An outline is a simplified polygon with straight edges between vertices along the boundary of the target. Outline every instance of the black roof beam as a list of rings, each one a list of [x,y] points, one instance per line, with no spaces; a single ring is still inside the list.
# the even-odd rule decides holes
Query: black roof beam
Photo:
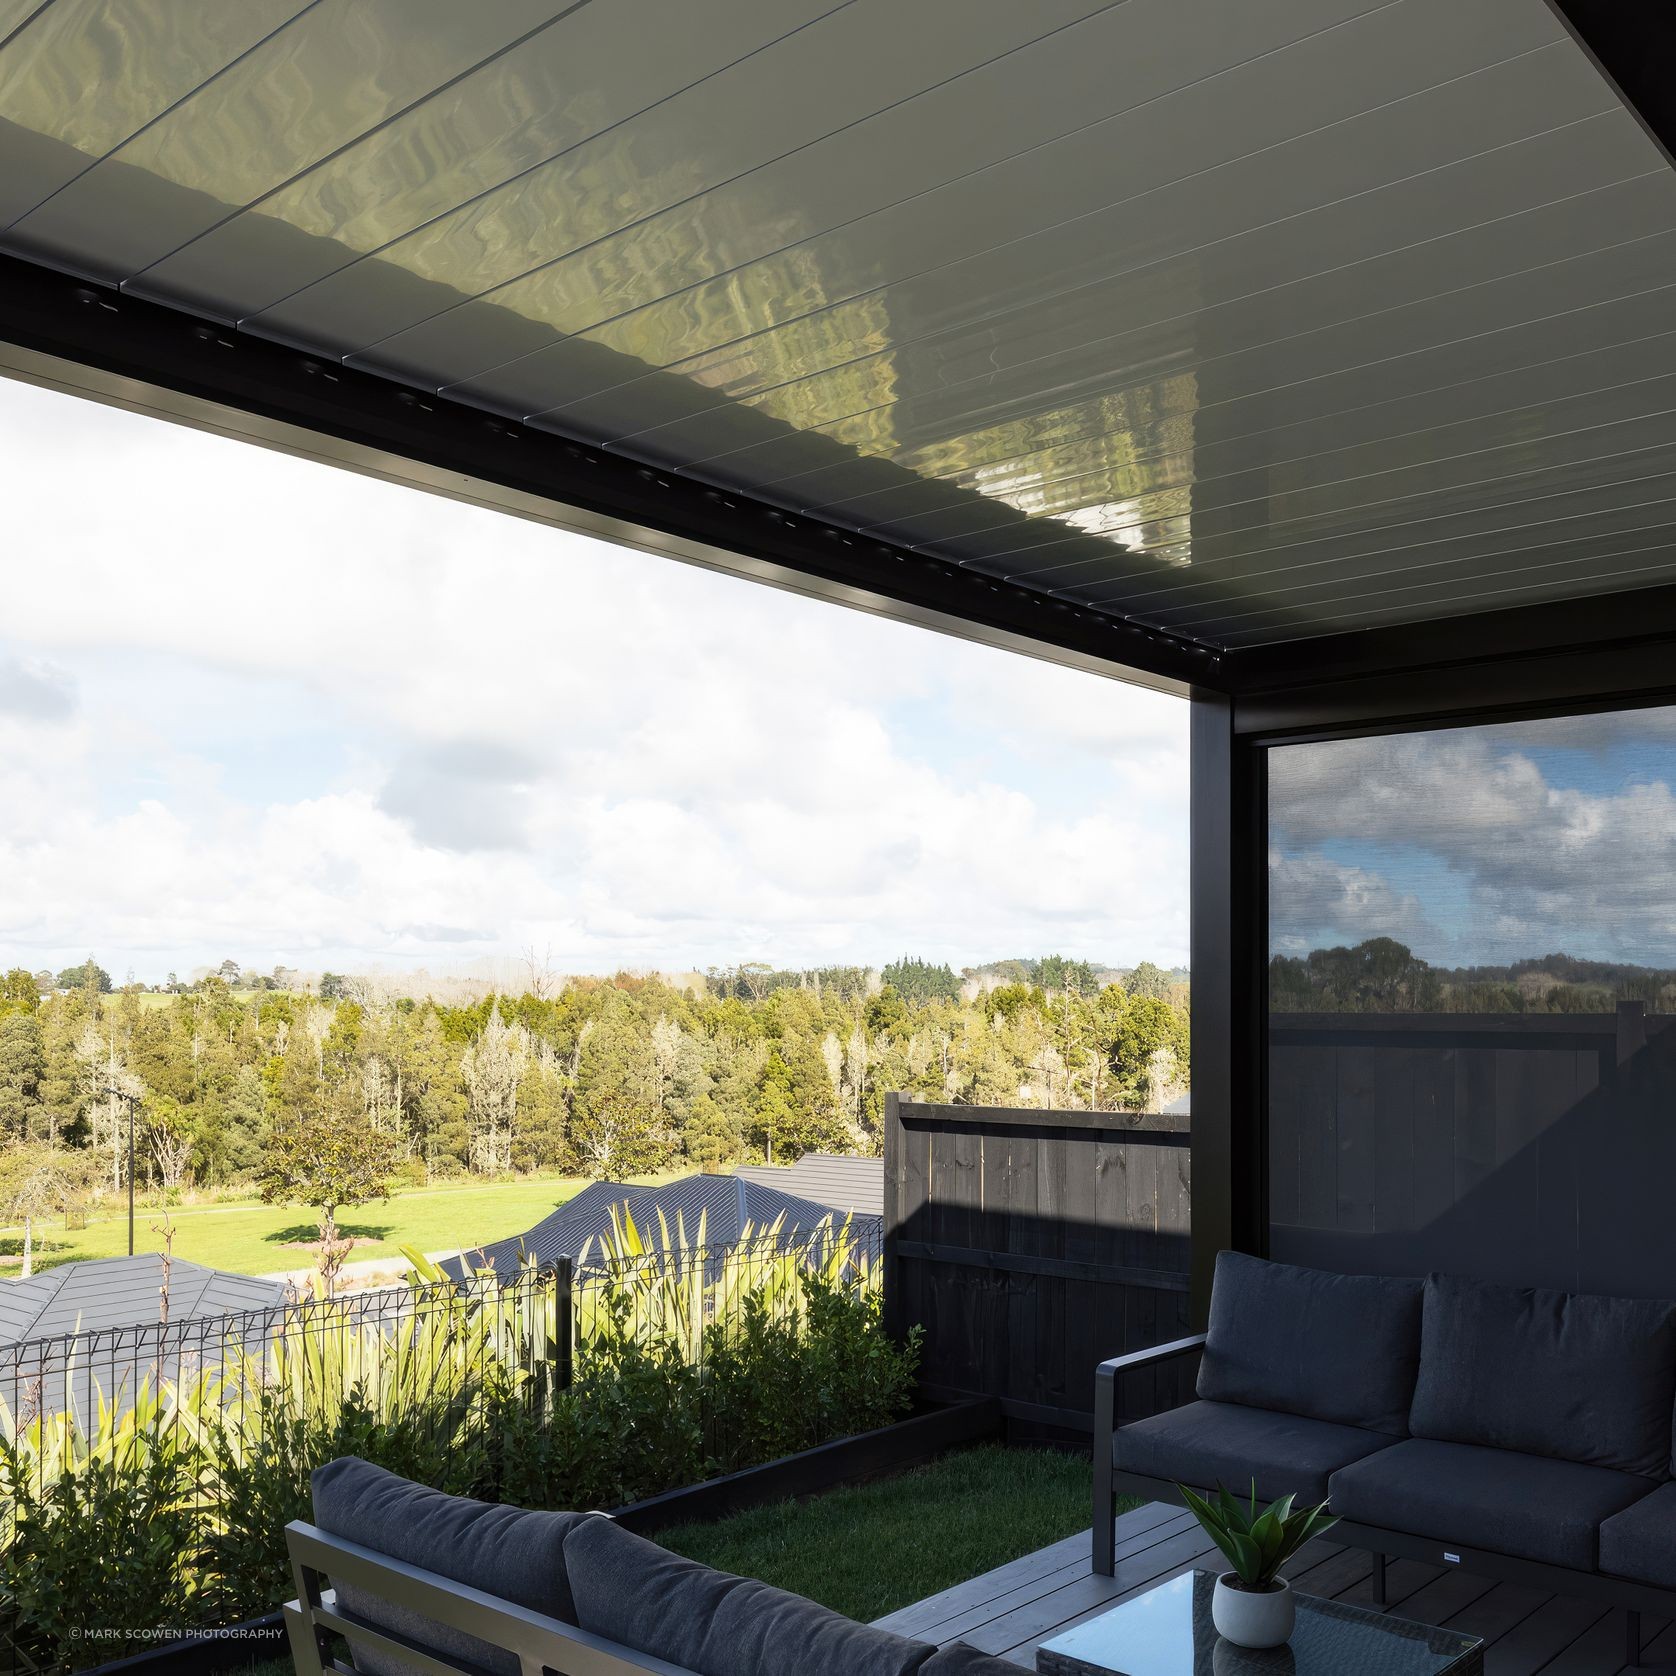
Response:
[[[530,504],[590,513],[632,544],[786,585],[811,584],[805,591],[1022,650],[1037,650],[1114,675],[1134,675],[1173,690],[1223,683],[1220,661],[1212,650],[1163,630],[1134,623],[954,563],[626,458],[621,454],[255,336],[14,257],[0,255],[0,341],[86,370],[93,376],[73,386],[35,371],[15,354],[5,370],[124,405],[297,450],[296,431],[310,434],[314,456],[468,499],[496,503],[495,489]],[[379,460],[416,462],[427,474],[380,468]],[[717,554],[737,555],[755,564],[715,565]],[[212,403],[221,415],[189,411],[192,403]]]

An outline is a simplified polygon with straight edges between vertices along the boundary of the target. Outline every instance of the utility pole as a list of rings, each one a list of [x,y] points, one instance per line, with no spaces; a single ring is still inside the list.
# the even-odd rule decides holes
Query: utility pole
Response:
[[[135,1253],[135,1109],[137,1102],[135,1096],[129,1091],[119,1087],[113,1080],[106,1092],[111,1098],[120,1100],[126,1105],[128,1118],[127,1172],[128,1222],[128,1254],[131,1258]]]

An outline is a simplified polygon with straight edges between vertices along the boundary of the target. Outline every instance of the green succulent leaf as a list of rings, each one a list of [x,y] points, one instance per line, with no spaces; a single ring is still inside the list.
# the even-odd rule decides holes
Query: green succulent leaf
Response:
[[[1241,1580],[1249,1586],[1258,1586],[1267,1580],[1264,1556],[1258,1544],[1249,1536],[1230,1532],[1230,1539],[1237,1557],[1236,1570]]]
[[[1281,1568],[1303,1545],[1336,1523],[1325,1502],[1309,1509],[1296,1509],[1294,1494],[1284,1495],[1265,1509],[1259,1510],[1254,1489],[1248,1504],[1235,1497],[1219,1484],[1212,1499],[1184,1485],[1177,1486],[1185,1504],[1228,1561],[1241,1582],[1249,1587],[1265,1587],[1277,1576]]]

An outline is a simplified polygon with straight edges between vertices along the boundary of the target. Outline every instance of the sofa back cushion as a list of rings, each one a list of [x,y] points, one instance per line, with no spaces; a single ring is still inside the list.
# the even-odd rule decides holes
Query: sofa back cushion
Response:
[[[1419,1355],[1422,1284],[1418,1280],[1333,1274],[1223,1251],[1216,1259],[1209,1328],[1197,1383],[1200,1398],[1278,1411],[1397,1436],[1405,1436]]]
[[[1426,1281],[1420,1371],[1410,1425],[1415,1436],[1495,1447],[1655,1477],[1669,1473],[1672,1445],[1672,1401],[1676,1386],[1676,1303],[1514,1288],[1434,1274]]]
[[[755,1581],[712,1570],[634,1535],[608,1519],[595,1519],[574,1528],[566,1540],[566,1559],[580,1627],[614,1642],[706,1676],[915,1676],[935,1648],[860,1624],[800,1597]]]
[[[338,1458],[316,1470],[312,1477],[314,1523],[329,1533],[556,1619],[577,1622],[564,1560],[564,1538],[579,1522],[609,1523],[598,1515],[524,1510],[457,1497],[405,1479],[359,1458]],[[474,1662],[494,1672],[517,1676],[520,1666],[516,1656],[358,1589],[338,1583],[338,1598],[346,1608],[440,1653]],[[357,1649],[358,1667],[372,1676],[420,1676],[417,1667],[393,1656]]]

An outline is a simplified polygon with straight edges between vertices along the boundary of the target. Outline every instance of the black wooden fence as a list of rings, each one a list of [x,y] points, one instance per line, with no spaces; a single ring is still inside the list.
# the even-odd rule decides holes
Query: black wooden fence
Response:
[[[1275,1258],[1347,1272],[1415,1274],[1438,1268],[1516,1284],[1624,1294],[1676,1296],[1676,1221],[1668,1205],[1676,1169],[1676,1018],[1646,1015],[1639,1002],[1594,1015],[1403,1014],[1273,1014],[1269,1023],[1268,1253]]]
[[[1054,1111],[914,1103],[892,1094],[886,1100],[884,1260],[887,1319],[898,1333],[917,1323],[923,1330],[922,1378],[928,1396],[996,1396],[1013,1435],[1087,1434],[1091,1429],[1094,1367],[1104,1358],[1187,1332],[1191,1157],[1186,1118],[1086,1111]],[[1124,1394],[1132,1414],[1149,1412],[1173,1395],[1137,1379]]]

